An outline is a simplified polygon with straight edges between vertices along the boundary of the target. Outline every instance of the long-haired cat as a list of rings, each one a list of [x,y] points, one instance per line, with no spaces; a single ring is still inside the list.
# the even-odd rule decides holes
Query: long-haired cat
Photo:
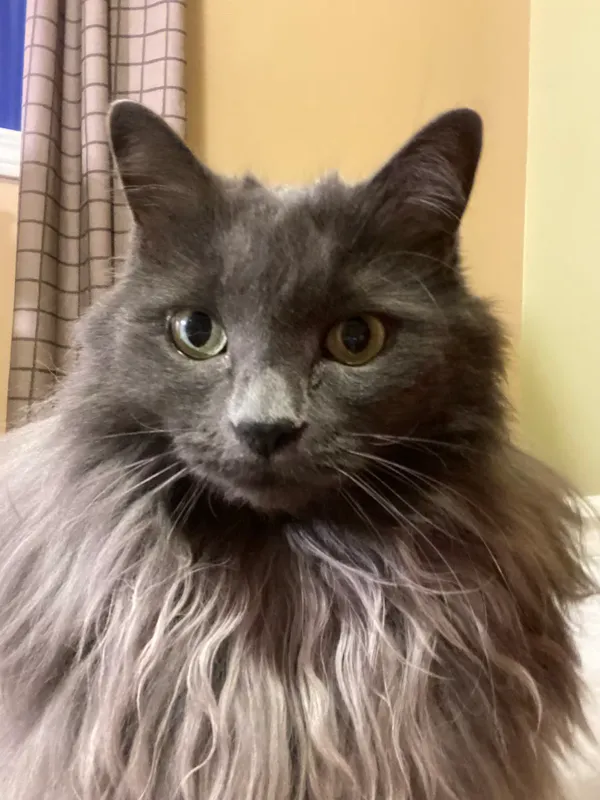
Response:
[[[481,121],[469,110],[450,111],[424,128],[371,179],[350,187],[334,176],[305,189],[267,188],[254,179],[225,180],[202,166],[163,121],[141,106],[125,101],[114,105],[110,118],[112,148],[135,224],[129,261],[114,289],[85,318],[79,330],[73,368],[39,418],[6,436],[0,446],[0,798],[16,800],[559,800],[556,761],[582,722],[578,662],[567,621],[568,607],[590,588],[579,558],[577,514],[561,481],[510,444],[503,391],[503,334],[488,305],[468,291],[456,241],[481,152]]]

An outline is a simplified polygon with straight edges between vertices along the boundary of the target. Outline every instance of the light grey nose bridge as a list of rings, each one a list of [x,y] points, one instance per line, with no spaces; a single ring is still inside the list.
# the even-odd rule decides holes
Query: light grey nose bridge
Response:
[[[266,424],[286,420],[300,425],[303,421],[305,398],[305,391],[300,379],[292,373],[285,374],[279,370],[270,367],[251,377],[248,382],[240,381],[234,392],[229,404],[229,419],[234,426],[249,422],[264,423]]]

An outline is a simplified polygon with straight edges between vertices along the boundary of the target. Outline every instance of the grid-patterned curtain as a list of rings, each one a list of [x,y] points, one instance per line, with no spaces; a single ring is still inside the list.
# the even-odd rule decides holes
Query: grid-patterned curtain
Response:
[[[129,224],[128,212],[114,182],[107,135],[106,114],[110,100],[123,97],[139,100],[163,116],[183,135],[185,118],[184,70],[184,0],[28,0],[25,44],[21,170],[14,317],[8,404],[9,427],[27,419],[31,404],[45,397],[65,364],[72,324],[98,295],[113,282],[115,267],[125,251]]]

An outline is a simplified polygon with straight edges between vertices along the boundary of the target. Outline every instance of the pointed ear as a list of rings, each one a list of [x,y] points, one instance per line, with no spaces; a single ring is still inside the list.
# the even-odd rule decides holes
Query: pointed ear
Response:
[[[157,115],[141,104],[127,100],[120,100],[112,104],[109,113],[109,128],[111,149],[129,206],[137,223],[148,230],[165,219],[176,219],[183,215],[196,214],[218,203],[220,192],[217,178],[199,162],[177,134]]]
[[[429,239],[455,237],[468,202],[479,161],[482,143],[482,121],[477,113],[468,109],[458,109],[446,113],[435,119],[420,131],[373,177],[359,187],[359,201],[381,235],[394,234],[405,239]]]

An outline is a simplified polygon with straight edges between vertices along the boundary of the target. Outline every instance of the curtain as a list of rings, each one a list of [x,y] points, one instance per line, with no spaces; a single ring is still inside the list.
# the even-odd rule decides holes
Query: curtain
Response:
[[[183,136],[185,117],[184,66],[184,0],[27,0],[22,121],[22,157],[18,220],[15,300],[7,420],[9,427],[28,419],[31,404],[46,397],[65,366],[73,324],[86,308],[112,284],[126,248],[130,218],[114,176],[107,137],[106,112],[111,100],[126,97],[140,101],[159,113]]]

